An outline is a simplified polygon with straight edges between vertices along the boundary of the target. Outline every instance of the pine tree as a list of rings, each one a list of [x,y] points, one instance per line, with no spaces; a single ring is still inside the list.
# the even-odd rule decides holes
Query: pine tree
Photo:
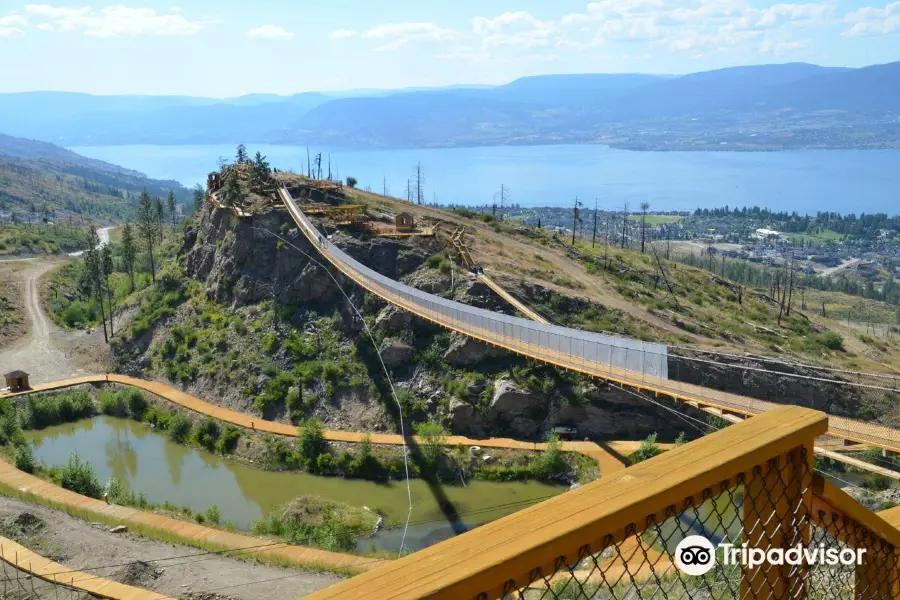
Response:
[[[223,205],[226,207],[231,207],[236,205],[240,200],[242,196],[242,189],[239,175],[236,169],[230,169],[226,174],[223,186],[224,198]]]
[[[103,281],[105,283],[108,301],[109,317],[109,333],[110,337],[114,336],[113,309],[113,294],[110,279],[114,271],[114,267],[112,255],[109,245],[104,245],[100,251],[101,257],[101,262]]]
[[[95,227],[92,224],[89,228],[87,237],[88,245],[85,255],[85,272],[88,285],[92,295],[98,300],[101,312],[101,317],[104,333],[104,339],[108,344],[109,340],[106,324],[106,319],[103,294],[103,265],[99,247],[100,241]]]
[[[261,152],[257,151],[252,164],[252,177],[255,184],[261,186],[265,184],[268,178],[271,168],[270,164],[267,161],[265,156],[261,154]]]
[[[176,226],[176,199],[173,191],[169,190],[167,198],[167,208],[170,214],[172,220],[173,228]]]
[[[195,204],[194,209],[196,211],[200,209],[206,197],[206,192],[202,185],[198,183],[193,189],[193,195]]]
[[[157,196],[155,199],[155,205],[156,231],[158,241],[162,241],[163,230],[162,229],[162,225],[164,222],[164,206],[163,201],[161,197]]]
[[[237,147],[235,164],[240,165],[248,163],[248,155],[244,144],[239,144]]]
[[[158,220],[150,197],[145,188],[141,194],[139,204],[137,219],[137,226],[141,236],[146,243],[148,252],[152,278],[155,282],[155,265],[153,251],[157,236]]]
[[[135,289],[134,271],[136,255],[136,249],[133,231],[130,223],[126,223],[123,230],[122,241],[122,248],[124,267],[130,278],[130,288],[133,293]]]

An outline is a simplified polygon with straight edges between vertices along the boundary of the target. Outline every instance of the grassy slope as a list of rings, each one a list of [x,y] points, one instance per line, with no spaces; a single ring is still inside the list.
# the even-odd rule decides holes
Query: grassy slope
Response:
[[[746,294],[741,305],[731,289],[714,281],[707,272],[661,259],[674,290],[677,306],[664,283],[653,286],[652,277],[657,271],[654,255],[618,248],[605,248],[601,243],[592,251],[589,240],[576,242],[580,251],[605,265],[604,254],[609,251],[610,262],[621,275],[594,268],[568,254],[564,244],[550,232],[508,224],[499,227],[453,213],[353,189],[349,194],[352,200],[366,203],[371,207],[393,212],[404,210],[418,216],[446,222],[448,231],[463,225],[469,233],[468,242],[473,258],[507,285],[512,292],[522,297],[521,282],[534,282],[555,291],[601,304],[620,318],[611,329],[632,335],[674,343],[741,353],[749,352],[773,356],[791,356],[808,361],[878,371],[893,371],[900,366],[900,343],[880,336],[877,344],[868,343],[859,328],[845,325],[833,313],[826,317],[820,316],[822,296],[834,308],[859,304],[859,298],[835,292],[807,294],[808,311],[797,310],[778,327],[778,305],[765,299],[762,291]],[[822,343],[822,333],[834,330],[844,337],[847,352],[829,350]],[[884,303],[868,302],[878,314],[896,313]],[[587,328],[598,323],[581,322],[573,325]],[[796,297],[795,306],[799,308],[801,299]]]

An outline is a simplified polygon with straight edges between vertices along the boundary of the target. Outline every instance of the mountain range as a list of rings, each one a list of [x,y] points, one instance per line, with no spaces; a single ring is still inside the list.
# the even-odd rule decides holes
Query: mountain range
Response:
[[[37,215],[76,215],[101,221],[134,218],[139,195],[145,188],[152,196],[164,197],[172,190],[179,204],[192,204],[192,193],[176,181],[151,179],[139,172],[87,157],[50,143],[14,137],[0,134],[0,218],[8,218],[9,213],[25,214],[26,220]]]
[[[505,85],[396,90],[364,90],[336,93],[309,92],[288,96],[257,94],[222,100],[181,96],[95,96],[62,92],[32,92],[0,95],[0,132],[66,145],[265,143],[367,148],[434,147],[527,143],[598,143],[650,149],[717,145],[774,146],[850,147],[897,144],[896,125],[900,107],[900,62],[859,68],[826,67],[796,63],[736,67],[679,76],[635,74],[546,75],[521,78]]]

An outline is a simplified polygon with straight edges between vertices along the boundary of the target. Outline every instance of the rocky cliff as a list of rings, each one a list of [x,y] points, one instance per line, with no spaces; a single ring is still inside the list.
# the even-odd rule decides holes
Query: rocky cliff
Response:
[[[119,349],[123,369],[165,378],[211,400],[276,419],[296,419],[315,413],[333,428],[394,430],[394,399],[373,349],[377,346],[407,417],[413,420],[437,419],[453,432],[474,435],[505,435],[539,440],[555,425],[576,426],[580,436],[604,439],[640,438],[654,432],[669,440],[685,428],[681,422],[673,423],[669,412],[627,392],[523,359],[439,328],[369,295],[321,262],[314,248],[301,236],[286,213],[275,209],[242,220],[206,205],[186,231],[176,264],[167,266],[168,285],[181,290],[172,308],[154,321],[150,331],[132,339]],[[484,308],[510,312],[510,308],[485,286],[445,267],[430,268],[428,258],[447,251],[436,238],[389,239],[329,230],[332,241],[372,269],[425,291]]]

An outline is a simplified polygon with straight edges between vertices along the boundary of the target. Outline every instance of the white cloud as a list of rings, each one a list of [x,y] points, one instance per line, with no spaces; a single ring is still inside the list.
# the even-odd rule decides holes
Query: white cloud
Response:
[[[881,8],[875,7],[864,7],[845,15],[844,21],[853,24],[851,28],[845,31],[843,35],[854,37],[872,37],[889,35],[900,32],[900,2],[894,2]]]
[[[25,34],[21,29],[8,27],[0,27],[0,38],[10,38],[21,37]]]
[[[261,39],[276,39],[289,40],[294,38],[295,34],[286,30],[283,27],[275,25],[264,25],[249,30],[246,34],[247,37]]]
[[[41,23],[37,25],[37,29],[43,31],[53,31],[56,29],[55,28],[52,24],[48,23]]]
[[[757,9],[746,0],[598,0],[587,5],[584,12],[564,15],[559,22],[566,31],[566,37],[560,45],[583,50],[615,42],[649,42],[673,52],[687,52],[695,56],[701,53],[743,50],[747,52],[786,53],[804,48],[806,43],[800,43],[792,37],[797,30],[833,23],[834,5],[833,0],[795,4],[781,3]]]
[[[133,8],[121,5],[108,6],[96,11],[89,7],[75,8],[59,7],[46,4],[32,4],[25,7],[26,13],[36,17],[42,17],[57,29],[63,31],[82,30],[85,36],[100,37],[177,36],[194,35],[213,22],[209,19],[193,21],[176,12],[161,14],[150,8]]]
[[[487,48],[507,46],[524,49],[550,45],[552,39],[560,31],[554,23],[536,18],[532,14],[522,11],[504,12],[494,18],[489,18],[480,16],[473,19],[472,27],[475,34],[481,38],[482,48]]]
[[[345,29],[336,29],[331,34],[331,39],[345,39],[354,37],[358,34],[355,30]]]
[[[11,28],[15,26],[23,27],[28,24],[28,19],[21,15],[15,14],[11,14],[0,18],[0,28]]]
[[[455,39],[459,36],[455,30],[442,28],[433,23],[427,22],[407,22],[403,23],[383,24],[372,28],[362,33],[362,37],[369,39],[389,40],[385,44],[376,49],[376,51],[390,51],[402,48],[412,43],[446,41]]]

